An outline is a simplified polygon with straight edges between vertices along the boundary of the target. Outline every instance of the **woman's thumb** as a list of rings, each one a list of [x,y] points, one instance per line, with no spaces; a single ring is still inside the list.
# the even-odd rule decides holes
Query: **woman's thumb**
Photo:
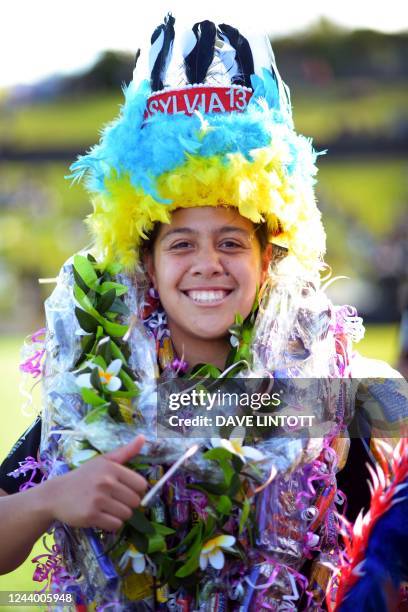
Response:
[[[137,437],[127,444],[117,448],[116,449],[105,454],[104,457],[107,459],[117,463],[124,464],[135,458],[136,455],[138,455],[145,441],[144,435],[138,435]]]

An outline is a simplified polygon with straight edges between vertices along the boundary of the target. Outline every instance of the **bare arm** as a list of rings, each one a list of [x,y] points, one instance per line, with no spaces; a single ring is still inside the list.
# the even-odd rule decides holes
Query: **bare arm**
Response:
[[[107,454],[91,460],[77,469],[62,476],[54,478],[26,491],[9,495],[0,488],[0,574],[9,573],[23,563],[30,553],[34,544],[42,534],[46,532],[54,520],[58,520],[74,527],[94,527],[110,531],[115,531],[121,528],[124,522],[131,517],[134,508],[140,504],[141,497],[147,486],[145,479],[123,465],[138,453],[145,440],[140,436],[129,444]]]
[[[51,525],[53,518],[48,497],[45,493],[46,485],[40,485],[25,492],[9,495],[4,491],[0,489],[0,540],[2,544],[0,555],[0,575],[12,571],[22,564],[30,553],[35,542]]]

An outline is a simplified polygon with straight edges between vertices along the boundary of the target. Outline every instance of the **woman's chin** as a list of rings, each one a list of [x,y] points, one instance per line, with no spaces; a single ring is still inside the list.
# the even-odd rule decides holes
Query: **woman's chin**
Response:
[[[217,329],[205,327],[198,327],[190,330],[190,335],[194,338],[204,341],[214,342],[215,341],[228,340],[230,335],[228,328],[223,328]]]

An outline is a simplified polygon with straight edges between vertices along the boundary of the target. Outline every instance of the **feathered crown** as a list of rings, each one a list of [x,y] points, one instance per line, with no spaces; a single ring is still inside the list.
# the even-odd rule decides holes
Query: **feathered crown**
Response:
[[[71,166],[73,179],[87,178],[87,188],[91,192],[94,210],[87,220],[99,252],[105,261],[117,260],[129,270],[137,263],[141,244],[157,222],[168,223],[172,212],[178,208],[204,206],[233,206],[245,217],[256,223],[267,222],[271,241],[282,246],[305,268],[317,271],[325,248],[325,236],[313,191],[316,155],[310,140],[295,133],[292,119],[289,90],[280,77],[268,37],[249,37],[230,25],[203,21],[194,24],[191,29],[177,31],[175,18],[169,14],[152,34],[150,54],[141,52],[130,85],[124,89],[125,100],[118,118],[104,129],[100,142]]]

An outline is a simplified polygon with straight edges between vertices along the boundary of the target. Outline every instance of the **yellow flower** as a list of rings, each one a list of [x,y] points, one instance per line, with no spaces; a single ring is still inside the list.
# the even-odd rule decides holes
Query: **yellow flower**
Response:
[[[136,574],[140,574],[144,572],[146,564],[145,557],[142,553],[139,552],[133,544],[130,544],[129,548],[123,555],[119,562],[119,566],[123,571],[125,568],[130,560],[132,565],[133,570]]]
[[[229,535],[221,535],[211,539],[204,543],[200,555],[199,563],[202,570],[206,569],[209,562],[212,567],[216,569],[221,569],[224,565],[225,559],[222,550],[233,551],[231,547],[235,544],[236,538]]]
[[[110,363],[108,367],[105,370],[101,367],[93,363],[86,363],[89,367],[93,368],[97,367],[100,381],[109,391],[114,392],[118,390],[122,385],[120,378],[116,376],[119,372],[123,363],[119,358]],[[91,377],[91,373],[84,373],[86,374],[81,374],[76,377],[76,383],[79,387],[88,388],[92,388]]]
[[[245,435],[245,428],[241,427],[235,427],[232,431],[229,440],[218,438],[212,438],[211,443],[213,447],[221,447],[236,455],[245,463],[247,457],[252,460],[257,461],[261,460],[265,457],[261,452],[254,448],[247,446],[243,446]]]

